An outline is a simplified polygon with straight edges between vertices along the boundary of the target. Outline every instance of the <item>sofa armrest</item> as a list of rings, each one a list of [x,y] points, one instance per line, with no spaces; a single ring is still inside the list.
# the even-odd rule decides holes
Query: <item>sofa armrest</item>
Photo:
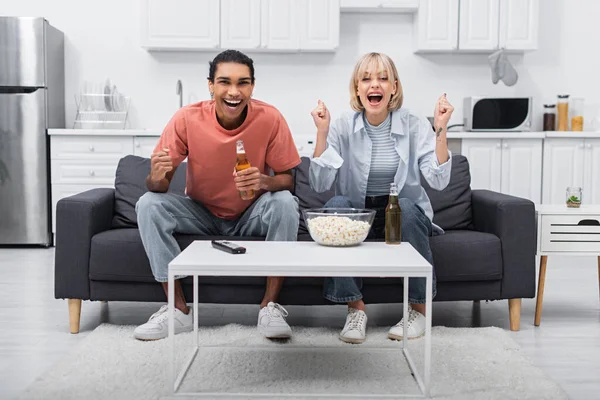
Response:
[[[58,201],[56,209],[55,280],[55,298],[69,298],[86,300],[90,298],[89,271],[89,264],[91,244],[91,238],[96,234],[111,228],[114,209],[114,196],[115,190],[111,188],[97,188],[64,198]]]
[[[503,299],[520,298],[533,298],[535,294],[535,271],[536,237],[535,206],[530,200],[486,190],[472,190],[472,206],[474,229],[478,231],[494,234],[501,240],[503,270],[501,294]]]

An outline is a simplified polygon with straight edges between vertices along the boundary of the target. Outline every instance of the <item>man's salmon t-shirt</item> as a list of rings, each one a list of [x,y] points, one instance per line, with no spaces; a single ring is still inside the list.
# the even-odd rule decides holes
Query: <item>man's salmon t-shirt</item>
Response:
[[[179,166],[187,156],[186,195],[207,207],[217,217],[230,220],[238,218],[264,191],[256,191],[253,200],[242,200],[234,182],[233,171],[237,161],[236,144],[237,140],[243,140],[246,156],[252,167],[257,167],[262,174],[269,175],[271,169],[275,172],[282,172],[298,165],[301,161],[289,128],[284,118],[276,108],[263,102],[253,99],[249,102],[245,121],[236,130],[228,130],[222,127],[217,120],[214,101],[204,101],[181,108],[173,117],[165,128],[155,149],[155,153],[167,147],[174,166]]]

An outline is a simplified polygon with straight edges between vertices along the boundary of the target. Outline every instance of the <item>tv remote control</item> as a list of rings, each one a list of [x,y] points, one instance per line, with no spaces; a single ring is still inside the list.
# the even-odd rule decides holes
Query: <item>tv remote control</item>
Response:
[[[246,252],[246,248],[242,246],[235,244],[235,243],[223,240],[212,240],[212,246],[217,249],[227,252],[231,254],[243,254]]]

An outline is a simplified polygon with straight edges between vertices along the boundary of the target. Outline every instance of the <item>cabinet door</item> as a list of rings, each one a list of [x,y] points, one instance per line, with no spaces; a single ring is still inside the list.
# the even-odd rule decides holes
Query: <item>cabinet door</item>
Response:
[[[219,0],[142,0],[141,20],[142,36],[142,47],[152,50],[192,50],[213,49],[219,46]]]
[[[461,152],[468,160],[470,166],[471,184],[471,189],[486,189],[498,192],[501,191],[501,161],[502,152],[501,148],[502,144],[500,139],[462,139]]]
[[[583,185],[582,202],[585,204],[600,204],[600,139],[586,139],[585,148],[584,184]]]
[[[416,19],[414,36],[416,40],[416,51],[432,51],[455,50],[458,48],[459,1],[460,0],[420,0],[419,10]]]
[[[509,50],[534,50],[538,48],[539,4],[539,0],[500,0],[500,15],[499,46]]]
[[[392,11],[403,12],[414,12],[418,10],[419,4],[419,0],[340,0],[341,12],[388,12]]]
[[[157,137],[134,137],[134,155],[146,158],[150,158],[160,138],[161,137],[155,136]]]
[[[261,0],[261,47],[276,50],[298,50],[300,47],[299,26],[302,22],[298,15],[300,8],[304,6],[296,0]]]
[[[460,10],[459,45],[459,49],[464,50],[492,50],[498,47],[499,6],[499,0],[460,0]]]
[[[300,49],[305,50],[320,51],[335,50],[339,45],[339,37],[340,9],[339,0],[299,0],[300,9],[299,12],[301,24],[300,27]]]
[[[537,204],[541,204],[542,168],[542,139],[504,139],[502,142],[502,180],[501,189],[502,193],[525,198],[530,200]]]
[[[248,49],[255,49],[261,47],[261,0],[221,0],[221,48]]]
[[[544,204],[565,204],[566,188],[570,186],[583,186],[585,143],[583,139],[546,138],[544,142],[543,173],[542,189],[543,193],[542,200]]]

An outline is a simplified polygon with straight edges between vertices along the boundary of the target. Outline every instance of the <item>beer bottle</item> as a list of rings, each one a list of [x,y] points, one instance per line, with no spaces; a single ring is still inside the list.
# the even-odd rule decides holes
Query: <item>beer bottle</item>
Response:
[[[236,142],[237,154],[237,162],[235,168],[236,172],[250,168],[251,166],[248,160],[247,160],[243,142],[241,139]],[[245,191],[240,191],[240,196],[242,200],[247,200],[254,199],[255,194],[253,189]]]
[[[387,244],[401,244],[401,209],[398,200],[398,190],[396,184],[392,182],[390,189],[389,199],[388,204],[385,210],[385,240]]]

